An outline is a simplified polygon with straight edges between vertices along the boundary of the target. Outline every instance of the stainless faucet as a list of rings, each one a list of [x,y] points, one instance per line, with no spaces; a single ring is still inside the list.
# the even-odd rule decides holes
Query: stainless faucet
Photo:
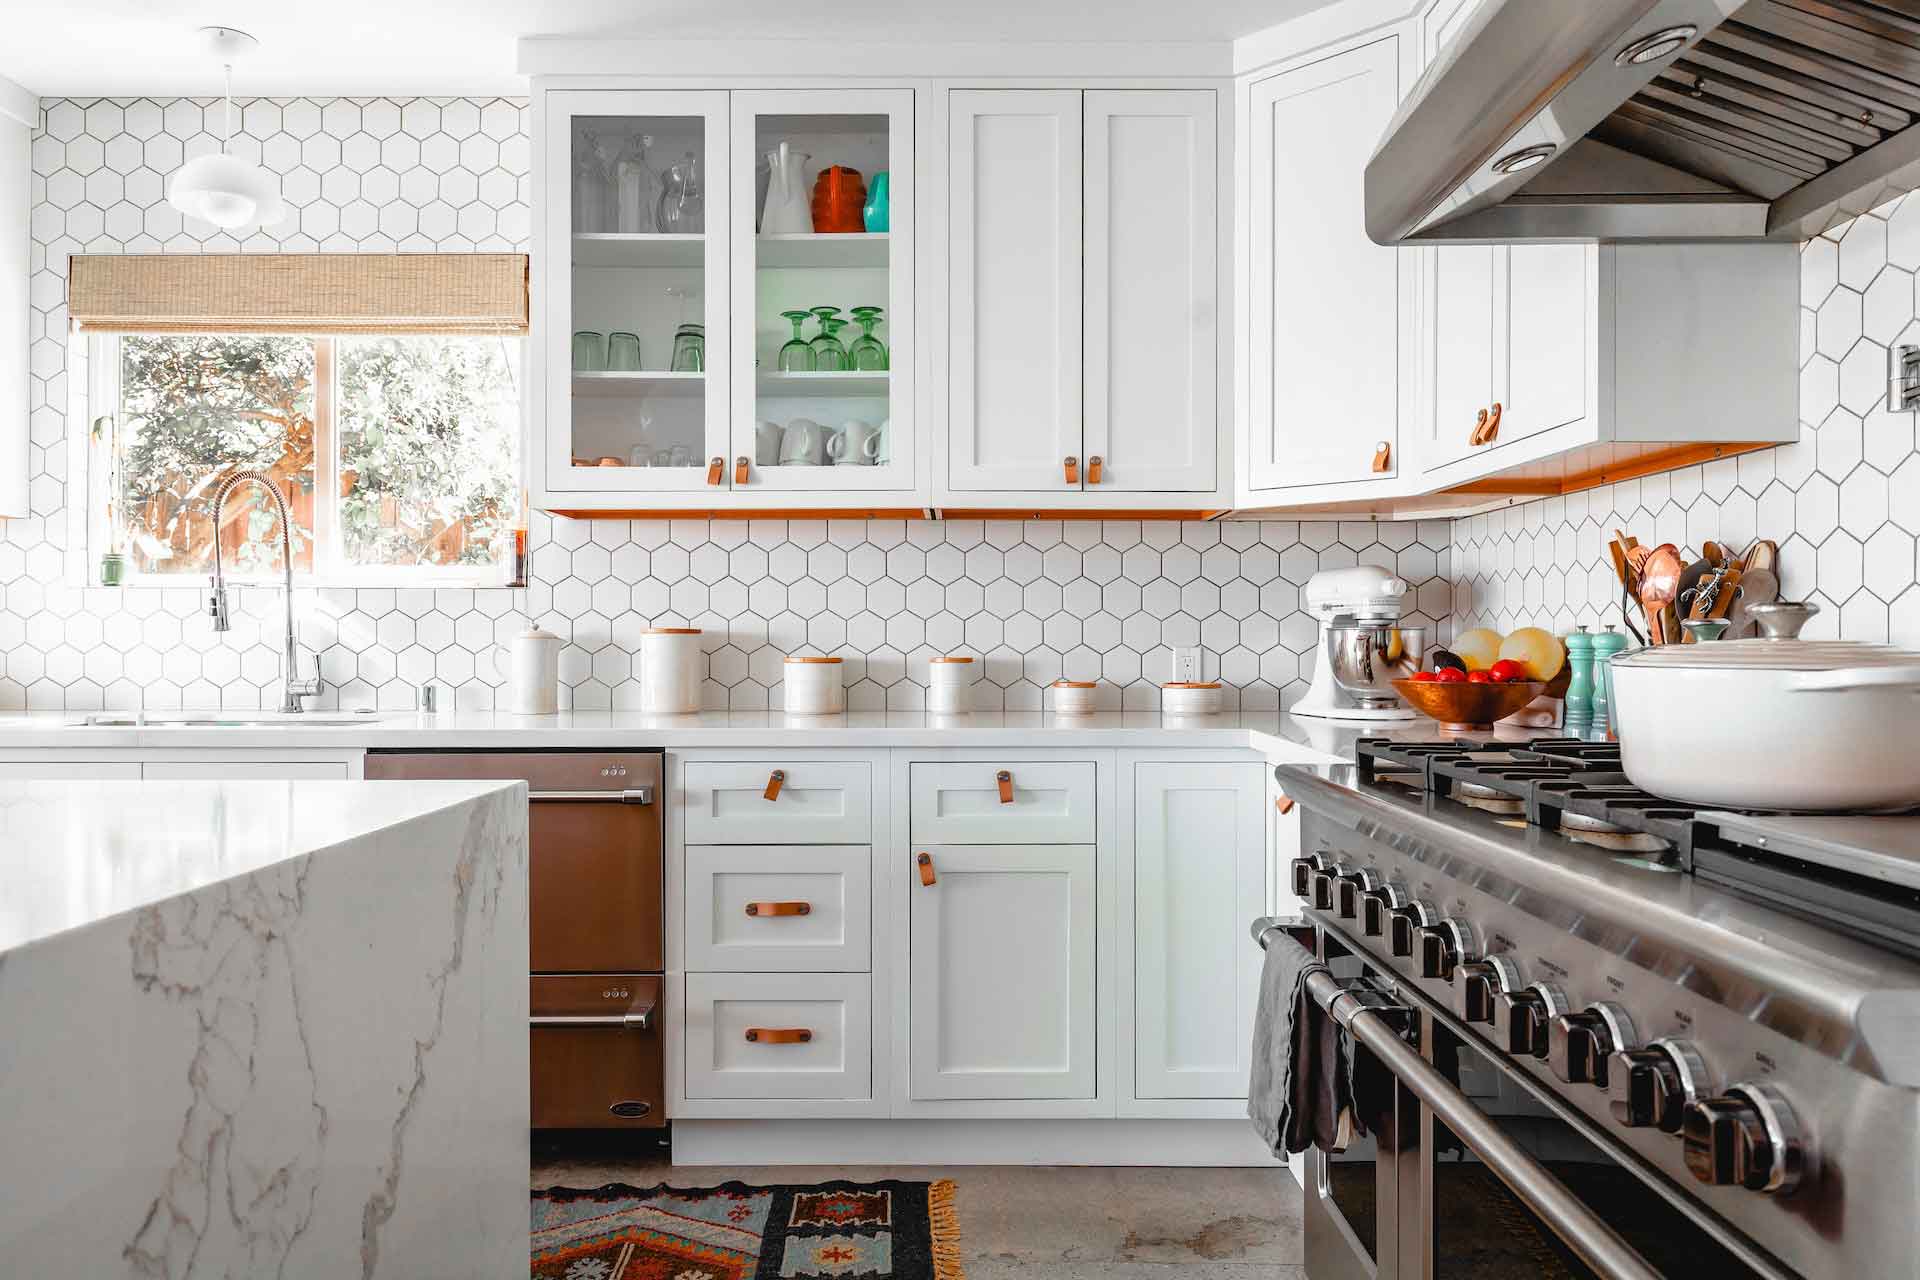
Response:
[[[213,507],[213,569],[208,610],[215,633],[231,630],[221,554],[221,519],[224,503],[234,489],[248,482],[257,483],[271,495],[279,517],[283,557],[285,613],[285,630],[283,665],[284,687],[281,711],[285,715],[303,713],[302,698],[319,696],[325,688],[317,652],[314,659],[315,675],[310,681],[297,678],[298,648],[295,629],[292,592],[292,558],[289,513],[284,495],[269,477],[257,471],[239,471],[228,476],[216,491]]]

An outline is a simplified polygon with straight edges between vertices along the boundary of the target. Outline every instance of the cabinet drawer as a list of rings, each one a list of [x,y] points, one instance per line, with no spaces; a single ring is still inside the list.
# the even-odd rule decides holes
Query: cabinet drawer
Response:
[[[810,760],[791,762],[773,760],[758,762],[693,761],[684,766],[685,837],[688,844],[854,844],[870,842],[871,775],[866,761]],[[773,799],[767,799],[776,771],[782,775]]]
[[[863,974],[689,973],[686,979],[685,1091],[688,1098],[809,1099],[859,1099],[871,1097],[870,978]]]
[[[1095,842],[1095,765],[1090,762],[1009,762],[917,763],[911,766],[911,830],[914,843],[979,844],[1090,844]],[[1008,774],[1005,791],[999,775]]]
[[[686,964],[692,970],[766,971],[862,971],[870,968],[870,846],[781,846],[689,846],[686,861]]]
[[[300,780],[306,779],[345,780],[349,775],[349,766],[343,762],[293,762],[242,760],[229,762],[188,761],[148,762],[142,766],[142,777],[151,780]]]

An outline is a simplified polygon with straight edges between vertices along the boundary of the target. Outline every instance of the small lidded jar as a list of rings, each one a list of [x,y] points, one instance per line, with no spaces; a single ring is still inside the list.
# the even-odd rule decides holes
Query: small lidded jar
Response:
[[[1162,683],[1162,713],[1166,716],[1200,716],[1214,714],[1220,709],[1221,685],[1218,681],[1176,682]]]
[[[1098,681],[1078,681],[1062,679],[1053,682],[1053,709],[1056,714],[1064,716],[1083,716],[1092,714],[1096,711]]]
[[[639,678],[642,711],[653,714],[689,714],[699,711],[704,675],[700,628],[656,627],[644,631],[641,637]]]
[[[841,658],[836,656],[807,656],[789,655],[784,658],[783,675],[785,712],[790,715],[820,715],[837,714],[844,710],[845,696]]]
[[[949,715],[964,713],[972,709],[972,688],[976,678],[976,663],[972,656],[943,655],[929,658],[926,709],[930,714]]]

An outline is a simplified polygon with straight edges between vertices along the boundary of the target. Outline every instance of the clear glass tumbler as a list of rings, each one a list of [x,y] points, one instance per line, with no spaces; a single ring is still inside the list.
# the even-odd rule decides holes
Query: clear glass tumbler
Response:
[[[576,331],[572,339],[572,367],[577,372],[601,372],[607,368],[608,343],[604,334],[596,331]]]
[[[609,371],[636,372],[642,370],[640,339],[634,333],[617,331],[608,335],[607,344],[606,366]]]

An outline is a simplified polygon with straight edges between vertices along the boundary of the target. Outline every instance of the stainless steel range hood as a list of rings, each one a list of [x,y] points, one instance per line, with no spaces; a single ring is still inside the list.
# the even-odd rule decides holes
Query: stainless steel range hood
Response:
[[[1806,239],[1920,185],[1920,0],[1486,0],[1409,94],[1365,170],[1367,234],[1379,243],[1604,240]]]

